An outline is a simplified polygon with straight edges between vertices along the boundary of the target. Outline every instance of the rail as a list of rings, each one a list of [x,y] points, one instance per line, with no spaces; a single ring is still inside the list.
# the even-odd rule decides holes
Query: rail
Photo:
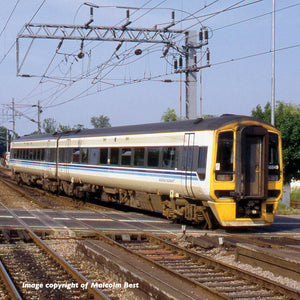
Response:
[[[65,260],[57,253],[52,249],[33,232],[17,215],[2,203],[0,201],[0,205],[10,213],[18,222],[20,224],[23,226],[28,234],[36,244],[40,247],[55,261],[60,265],[62,266],[64,270],[80,283],[86,285],[87,287],[87,292],[95,297],[95,299],[101,299],[109,300],[110,298],[108,297],[102,292],[98,289],[94,287],[92,287],[92,283],[75,269]]]

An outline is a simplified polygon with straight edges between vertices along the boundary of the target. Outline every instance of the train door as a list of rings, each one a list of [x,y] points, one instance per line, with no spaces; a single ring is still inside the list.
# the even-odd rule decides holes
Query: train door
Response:
[[[262,187],[263,183],[262,179],[263,175],[263,164],[262,166],[263,159],[262,155],[263,153],[262,148],[263,140],[263,136],[246,136],[245,139],[246,146],[245,153],[245,175],[244,173],[245,179],[245,196],[254,196],[263,197],[263,192]]]
[[[243,128],[241,132],[240,139],[241,143],[240,150],[240,155],[236,158],[241,160],[238,165],[237,176],[237,180],[242,179],[240,185],[236,184],[239,186],[241,198],[265,199],[267,196],[267,149],[267,140],[268,136],[267,131],[263,127],[255,126]]]
[[[187,192],[188,197],[194,197],[193,188],[193,165],[194,149],[195,137],[195,133],[185,133],[184,137],[183,158],[183,168],[184,172],[183,179],[183,185],[184,183],[186,194]]]

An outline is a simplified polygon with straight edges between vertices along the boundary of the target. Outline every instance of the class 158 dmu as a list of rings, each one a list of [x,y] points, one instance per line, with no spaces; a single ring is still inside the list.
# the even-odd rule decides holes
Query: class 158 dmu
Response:
[[[251,117],[229,114],[212,118],[95,129],[89,129],[50,134],[24,136],[15,140],[11,144],[10,166],[15,180],[30,185],[38,185],[46,190],[54,192],[63,192],[67,195],[80,198],[94,194],[104,199],[133,207],[162,213],[167,219],[184,220],[194,223],[202,223],[211,228],[216,222],[225,227],[256,226],[268,225],[272,223],[277,206],[282,194],[283,174],[281,142],[280,132],[273,126],[265,122]]]

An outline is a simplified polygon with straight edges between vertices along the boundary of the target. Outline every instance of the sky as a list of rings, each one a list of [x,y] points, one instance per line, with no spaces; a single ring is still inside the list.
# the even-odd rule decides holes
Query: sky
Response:
[[[271,98],[272,56],[272,0],[225,0],[127,0],[97,0],[89,2],[77,0],[21,0],[8,1],[0,0],[0,125],[12,130],[12,98],[15,103],[16,116],[15,131],[20,135],[29,134],[37,129],[37,124],[29,119],[37,120],[37,104],[39,100],[42,108],[41,119],[52,118],[59,124],[74,126],[79,123],[91,129],[90,117],[104,115],[108,117],[112,126],[159,122],[163,114],[168,108],[175,109],[177,115],[185,116],[185,74],[175,73],[173,63],[184,52],[185,38],[184,31],[193,30],[198,34],[201,28],[207,28],[209,33],[208,45],[202,47],[202,65],[206,64],[206,52],[209,47],[211,67],[202,68],[202,113],[217,116],[227,113],[251,115],[251,110],[258,105],[264,107]],[[19,51],[17,51],[16,40],[22,33],[23,26],[28,23],[83,26],[90,21],[90,4],[94,4],[92,26],[119,27],[127,23],[127,9],[131,23],[127,28],[136,28],[161,29],[172,24],[172,11],[175,11],[175,25],[169,29],[183,31],[173,36],[173,46],[163,58],[166,45],[161,43],[150,43],[124,42],[117,51],[118,41],[65,41],[60,45],[60,39],[37,39],[19,38]],[[275,100],[300,105],[300,99],[300,1],[275,0],[276,8],[275,37]],[[197,72],[197,115],[200,116],[200,72]],[[201,54],[200,47],[197,51],[197,64],[199,67]],[[143,50],[141,55],[134,54],[137,49]],[[77,57],[80,52],[85,53],[83,58]],[[19,63],[17,72],[17,56]]]

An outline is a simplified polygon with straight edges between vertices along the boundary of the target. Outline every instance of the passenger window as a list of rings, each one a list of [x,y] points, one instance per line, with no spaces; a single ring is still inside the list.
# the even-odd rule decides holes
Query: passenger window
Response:
[[[216,180],[225,181],[231,181],[233,178],[233,134],[232,130],[227,132],[223,132],[219,134],[218,139],[217,160],[215,169],[216,171]]]
[[[118,165],[119,163],[119,148],[111,148],[110,159],[110,164],[113,165]]]
[[[59,151],[59,162],[64,162],[65,149],[60,148]]]
[[[99,161],[100,149],[98,148],[90,148],[89,151],[89,164],[95,165],[99,163]]]
[[[45,160],[45,149],[40,149],[40,153],[41,157],[40,155],[40,160],[43,161]]]
[[[40,158],[40,149],[36,149],[36,160],[38,160],[39,162]]]
[[[131,164],[131,156],[132,152],[131,148],[122,148],[121,151],[121,165],[130,166]]]
[[[80,150],[79,148],[76,148],[72,149],[72,163],[78,164],[79,162],[80,164]]]
[[[86,164],[88,163],[88,150],[90,149],[86,148],[82,148],[81,151],[81,163]]]
[[[33,160],[33,149],[28,149],[29,153],[28,158],[29,156],[29,160]]]
[[[207,147],[199,147],[198,167],[197,171],[199,179],[201,180],[205,180],[206,169],[207,159]]]
[[[51,147],[49,154],[49,161],[51,162],[55,162],[56,160],[56,149],[52,148]]]
[[[108,162],[108,148],[101,148],[100,151],[100,164],[107,164]]]
[[[279,162],[278,143],[278,135],[273,133],[270,133],[269,136],[269,153],[268,172],[268,180],[273,181],[278,181],[280,178],[280,169]]]
[[[158,167],[159,165],[159,158],[160,148],[156,148],[152,147],[150,148],[148,148],[148,166],[151,167]]]
[[[145,148],[135,148],[134,153],[134,166],[144,166],[144,162]]]
[[[25,149],[25,159],[29,159],[29,150],[27,149]]]
[[[175,167],[175,158],[176,148],[174,147],[164,147],[162,151],[163,151],[163,159],[162,163],[163,168],[174,169]]]

